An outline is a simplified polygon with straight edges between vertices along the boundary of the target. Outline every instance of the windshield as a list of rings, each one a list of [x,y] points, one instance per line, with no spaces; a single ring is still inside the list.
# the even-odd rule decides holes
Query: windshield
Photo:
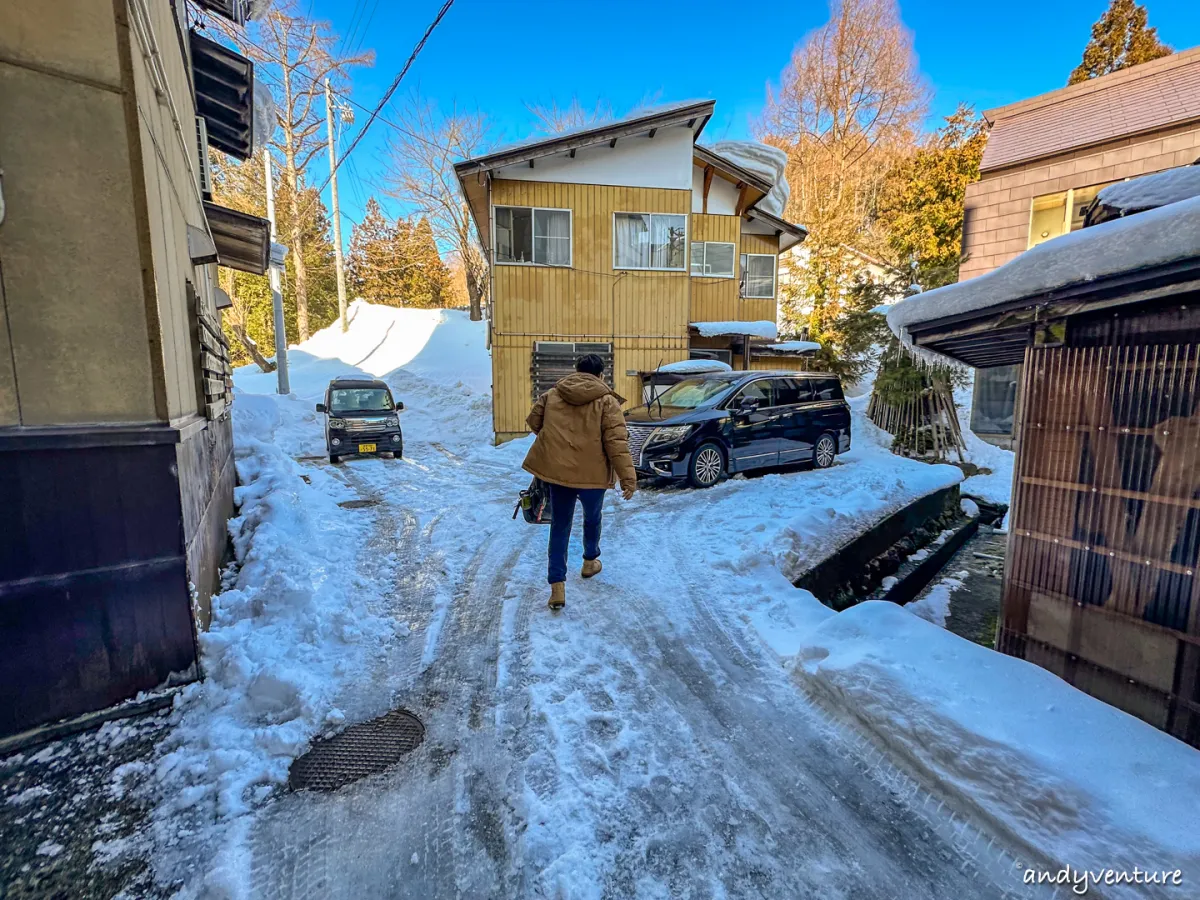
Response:
[[[370,412],[391,411],[394,407],[390,392],[385,389],[375,388],[342,388],[331,391],[330,410],[335,413],[356,412]]]
[[[677,408],[692,409],[707,405],[730,389],[729,381],[697,378],[689,378],[676,383],[659,396],[657,401],[663,405]]]

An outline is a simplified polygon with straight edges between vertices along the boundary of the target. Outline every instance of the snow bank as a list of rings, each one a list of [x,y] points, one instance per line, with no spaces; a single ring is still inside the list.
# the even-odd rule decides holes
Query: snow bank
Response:
[[[1200,754],[1174,738],[1077,690],[1042,668],[964,640],[888,602],[866,602],[819,623],[801,644],[795,671],[817,694],[855,719],[927,781],[956,797],[970,813],[991,823],[1029,853],[1028,863],[1038,860],[1055,868],[1184,870],[1183,883],[1195,884],[1200,875]]]
[[[719,360],[697,359],[688,359],[667,364],[660,366],[656,371],[660,372],[681,373],[698,373],[732,371],[732,366]]]
[[[755,207],[778,218],[783,218],[790,196],[790,188],[786,178],[787,154],[779,148],[756,142],[731,140],[714,143],[706,148],[743,168],[760,175],[774,187]]]
[[[1101,205],[1127,212],[1135,212],[1156,208],[1200,196],[1200,165],[1190,165],[1136,178],[1108,186],[1098,193],[1097,202]]]
[[[972,312],[1113,275],[1200,256],[1200,196],[1129,217],[1117,219],[1052,239],[1031,248],[999,268],[969,280],[908,297],[896,303],[886,316],[890,329],[903,340],[908,341],[907,326],[952,315]]]
[[[819,351],[822,347],[819,343],[807,341],[794,340],[769,345],[766,349],[784,352],[794,352],[798,353],[813,352]]]
[[[749,322],[739,321],[695,322],[690,323],[691,327],[696,328],[701,336],[710,337],[732,335],[748,335],[773,340],[777,337],[777,328],[775,322],[763,321]]]
[[[994,504],[1010,505],[1014,473],[1015,453],[989,443],[970,430],[974,392],[974,369],[969,383],[954,390],[954,400],[966,449],[966,459],[981,469],[987,469],[988,473],[974,475],[964,480],[960,487],[961,492]]]

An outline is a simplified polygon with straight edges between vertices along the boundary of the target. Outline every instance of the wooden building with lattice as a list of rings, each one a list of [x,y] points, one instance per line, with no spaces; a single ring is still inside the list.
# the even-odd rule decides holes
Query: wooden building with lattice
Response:
[[[889,323],[904,341],[980,368],[1023,364],[1023,384],[1016,419],[1017,454],[997,648],[1045,667],[1085,691],[1200,747],[1200,410],[1200,167],[1144,177],[1101,191],[1089,214],[1089,227],[1046,242],[984,276],[901,301],[889,314]]]

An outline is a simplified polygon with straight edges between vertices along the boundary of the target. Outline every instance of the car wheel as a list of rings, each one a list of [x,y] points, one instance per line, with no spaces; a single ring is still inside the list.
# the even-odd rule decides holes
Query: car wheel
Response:
[[[818,439],[813,451],[813,463],[816,468],[828,468],[833,464],[836,454],[837,444],[833,434],[825,433]]]
[[[701,445],[692,455],[689,465],[689,482],[693,487],[702,488],[710,487],[716,483],[724,473],[725,467],[724,455],[721,449],[716,443],[708,442]]]

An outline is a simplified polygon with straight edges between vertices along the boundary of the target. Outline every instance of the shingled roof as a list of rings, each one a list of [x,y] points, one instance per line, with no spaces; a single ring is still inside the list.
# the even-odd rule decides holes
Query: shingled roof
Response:
[[[1200,48],[1195,48],[1006,106],[985,111],[984,115],[991,127],[981,166],[983,173],[1151,131],[1200,120]]]

